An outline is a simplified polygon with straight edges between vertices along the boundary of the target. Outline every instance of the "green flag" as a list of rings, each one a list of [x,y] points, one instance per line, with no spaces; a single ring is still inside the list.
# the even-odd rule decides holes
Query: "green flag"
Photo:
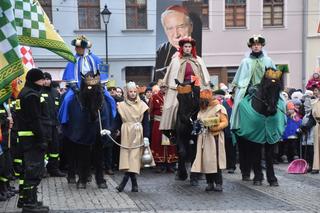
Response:
[[[15,20],[17,28],[17,32],[20,44],[28,46],[32,46],[36,47],[45,48],[53,52],[70,61],[75,62],[75,59],[73,54],[69,48],[60,36],[55,30],[49,19],[43,10],[40,4],[37,0],[15,0]]]
[[[23,67],[22,62],[20,56],[20,48],[17,36],[14,16],[13,7],[10,0],[1,0],[0,3],[0,103],[4,102],[11,94],[11,81],[18,77],[19,75],[23,74]]]

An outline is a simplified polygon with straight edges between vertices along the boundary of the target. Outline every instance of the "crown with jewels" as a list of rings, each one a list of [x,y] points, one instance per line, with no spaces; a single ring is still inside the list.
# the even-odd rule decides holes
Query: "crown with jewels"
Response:
[[[92,75],[87,75],[84,80],[86,85],[88,86],[92,86],[100,84],[100,75],[90,76]]]
[[[265,71],[265,76],[270,79],[280,79],[282,75],[282,71],[278,70],[275,70],[271,68],[267,68],[266,73]]]

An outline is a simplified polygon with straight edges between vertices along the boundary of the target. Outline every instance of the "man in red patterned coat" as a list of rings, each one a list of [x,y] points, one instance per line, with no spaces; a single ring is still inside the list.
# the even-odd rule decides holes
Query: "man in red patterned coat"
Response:
[[[163,135],[159,129],[161,114],[162,116],[162,111],[164,98],[167,88],[163,82],[160,82],[160,91],[152,96],[149,102],[150,114],[152,121],[153,119],[152,132],[152,137],[151,148],[153,156],[158,168],[156,172],[174,172],[174,165],[177,161],[178,158],[176,154],[176,146],[171,144],[168,138]]]

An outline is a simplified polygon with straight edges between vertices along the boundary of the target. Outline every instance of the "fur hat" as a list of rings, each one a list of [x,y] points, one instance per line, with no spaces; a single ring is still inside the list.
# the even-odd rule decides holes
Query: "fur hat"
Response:
[[[260,35],[254,35],[251,37],[249,39],[247,43],[248,47],[252,48],[250,47],[255,43],[259,43],[263,46],[265,46],[265,39],[262,35],[258,34]]]
[[[71,45],[78,47],[86,48],[90,48],[92,47],[92,43],[83,35],[79,36],[76,39],[72,40]]]
[[[125,85],[127,86],[125,86],[127,90],[130,89],[137,89],[137,86],[135,82],[131,81],[130,81]]]
[[[36,68],[34,68],[30,69],[27,73],[26,77],[26,81],[34,83],[35,82],[39,80],[44,79],[44,75],[42,71],[41,70]]]

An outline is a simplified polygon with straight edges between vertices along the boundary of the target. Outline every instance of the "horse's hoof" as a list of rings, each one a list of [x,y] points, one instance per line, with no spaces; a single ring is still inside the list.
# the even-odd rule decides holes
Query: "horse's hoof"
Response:
[[[253,185],[257,186],[261,186],[262,185],[262,181],[255,181],[254,180]]]
[[[279,186],[279,185],[277,181],[274,181],[269,183],[271,187],[275,187]]]

